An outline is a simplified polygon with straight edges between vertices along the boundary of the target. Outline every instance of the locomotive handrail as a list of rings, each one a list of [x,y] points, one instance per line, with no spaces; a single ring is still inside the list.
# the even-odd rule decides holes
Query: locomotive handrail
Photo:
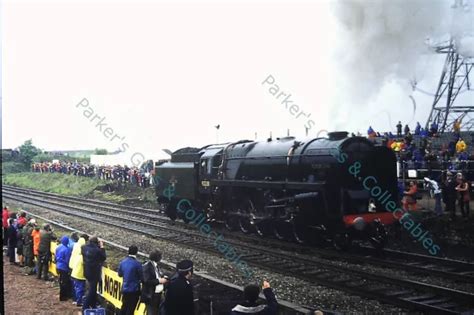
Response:
[[[279,158],[285,159],[289,156],[285,155],[274,155],[272,156],[255,156],[247,157],[249,156],[239,157],[228,157],[227,160],[237,160],[241,159],[250,160],[260,159]],[[327,154],[296,154],[292,156],[295,157],[309,157],[316,156],[314,157],[328,156],[332,157],[334,156],[329,153]]]
[[[271,181],[249,180],[221,180],[213,179],[209,181],[211,185],[229,186],[250,187],[256,187],[256,186],[268,188],[276,187],[294,189],[315,189],[320,190],[324,189],[324,185],[326,185],[326,181],[320,181],[308,183],[309,182],[285,181]]]

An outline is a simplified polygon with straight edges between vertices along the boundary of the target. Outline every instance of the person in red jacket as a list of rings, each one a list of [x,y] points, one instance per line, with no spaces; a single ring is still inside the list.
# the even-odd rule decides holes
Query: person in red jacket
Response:
[[[3,207],[2,213],[2,217],[3,235],[3,246],[7,246],[8,244],[8,226],[9,212],[7,207]]]
[[[417,186],[415,182],[411,181],[409,185],[409,190],[405,192],[404,191],[403,205],[403,209],[406,211],[410,210],[415,211],[416,211],[417,207],[417,200],[416,202],[417,196]]]
[[[27,226],[26,225],[28,222],[26,218],[26,213],[22,211],[20,214],[19,218],[18,219],[18,224],[23,226]]]

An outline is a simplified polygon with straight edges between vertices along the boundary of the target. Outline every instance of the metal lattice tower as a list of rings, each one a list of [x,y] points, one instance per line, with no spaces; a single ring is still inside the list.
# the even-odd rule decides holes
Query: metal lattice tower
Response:
[[[456,52],[455,40],[451,40],[446,44],[435,47],[436,52],[447,54],[430,114],[426,124],[428,130],[433,122],[437,123],[439,132],[452,131],[455,120],[462,120],[461,129],[467,131],[474,130],[474,97],[468,98],[467,103],[456,102],[456,97],[463,92],[472,93],[469,76],[473,67],[473,58],[464,57]]]

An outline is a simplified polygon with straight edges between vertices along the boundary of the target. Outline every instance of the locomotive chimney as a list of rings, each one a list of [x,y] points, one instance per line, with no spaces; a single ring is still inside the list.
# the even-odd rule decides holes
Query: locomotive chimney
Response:
[[[270,132],[270,136],[267,140],[267,142],[273,141],[272,140],[272,132]]]
[[[328,134],[328,137],[330,141],[334,141],[341,140],[347,137],[349,133],[345,131],[337,131],[333,132],[329,132]]]

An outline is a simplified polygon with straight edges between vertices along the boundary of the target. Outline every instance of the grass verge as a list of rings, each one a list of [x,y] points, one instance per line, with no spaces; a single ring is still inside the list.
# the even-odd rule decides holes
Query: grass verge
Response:
[[[100,179],[69,175],[57,173],[43,173],[21,172],[23,173],[2,174],[2,184],[32,189],[64,195],[89,198],[134,206],[142,206],[155,208],[156,202],[153,186],[145,189],[126,183],[119,183],[101,180]]]

